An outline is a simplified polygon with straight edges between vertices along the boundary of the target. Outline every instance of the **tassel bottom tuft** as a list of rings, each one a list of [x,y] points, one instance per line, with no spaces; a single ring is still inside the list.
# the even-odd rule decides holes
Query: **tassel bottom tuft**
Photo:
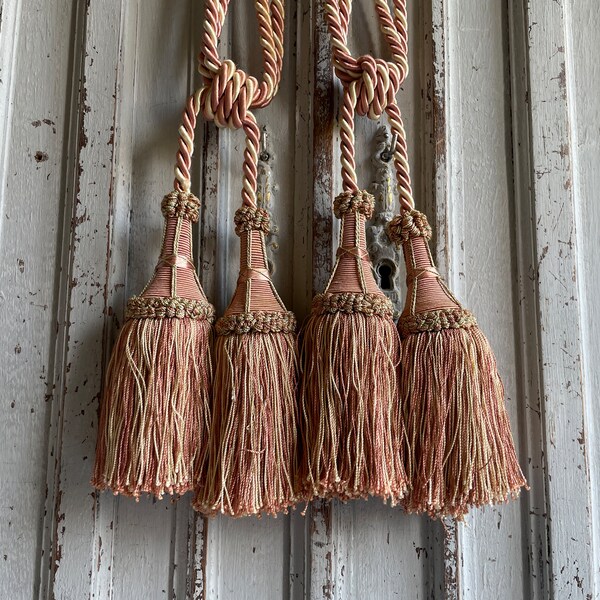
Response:
[[[408,512],[428,512],[432,517],[451,516],[461,519],[471,507],[504,502],[510,497],[518,496],[520,488],[527,485],[517,460],[504,400],[504,390],[489,343],[468,312],[461,311],[473,324],[429,331],[408,332],[402,343],[403,357],[401,385],[407,441],[405,464],[412,491],[403,503]]]
[[[161,499],[164,493],[181,494],[197,486],[205,460],[209,428],[209,406],[211,371],[210,347],[211,325],[206,318],[132,318],[125,322],[114,348],[108,370],[101,407],[95,466],[91,484],[100,489],[110,489],[115,493],[138,498],[143,493],[150,493]]]
[[[295,321],[284,312],[282,317],[290,323],[279,324],[282,331],[230,333],[218,336],[216,342],[215,400],[208,472],[204,489],[199,491],[194,502],[194,509],[206,514],[222,513],[237,517],[264,513],[275,515],[295,504],[294,475],[296,470],[297,424],[296,389],[296,360]],[[224,317],[217,326],[223,328]]]
[[[404,432],[397,388],[397,371],[400,358],[400,340],[392,318],[392,310],[388,300],[381,294],[340,293],[319,295],[315,299],[312,314],[304,327],[302,349],[303,379],[302,391],[303,407],[303,458],[301,468],[304,496],[308,499],[314,496],[327,498],[336,497],[344,500],[377,496],[396,504],[406,491],[406,478],[402,463],[402,452]]]

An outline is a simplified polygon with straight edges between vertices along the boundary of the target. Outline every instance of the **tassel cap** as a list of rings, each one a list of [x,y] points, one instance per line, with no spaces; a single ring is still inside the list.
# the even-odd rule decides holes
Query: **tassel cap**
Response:
[[[134,296],[127,303],[126,318],[184,318],[214,320],[214,307],[208,302],[202,289],[194,266],[192,250],[192,223],[198,222],[200,203],[199,199],[189,192],[174,191],[163,198],[161,207],[165,222],[161,252],[153,277],[140,296]]]
[[[392,219],[388,225],[388,234],[391,240],[398,245],[402,245],[407,273],[407,294],[406,303],[398,324],[402,336],[423,331],[439,331],[443,329],[467,328],[476,325],[475,317],[461,306],[442,279],[434,264],[428,242],[432,235],[432,230],[424,214],[416,210],[404,211]]]
[[[258,207],[244,206],[236,211],[234,219],[236,233],[240,238],[240,269],[236,288],[233,298],[224,315],[217,323],[217,334],[222,335],[241,334],[253,332],[258,333],[283,333],[294,332],[296,328],[296,320],[294,315],[286,309],[274,286],[269,273],[264,235],[270,231],[270,219],[267,211]]]
[[[364,191],[344,192],[337,196],[333,204],[333,210],[336,217],[342,221],[340,236],[340,242],[337,252],[333,273],[325,291],[326,295],[342,295],[339,299],[333,303],[340,306],[347,305],[349,297],[357,294],[357,300],[351,302],[358,305],[375,302],[391,305],[379,288],[373,276],[373,270],[367,247],[365,231],[365,221],[373,216],[374,199],[372,195]],[[376,299],[382,297],[381,303]]]

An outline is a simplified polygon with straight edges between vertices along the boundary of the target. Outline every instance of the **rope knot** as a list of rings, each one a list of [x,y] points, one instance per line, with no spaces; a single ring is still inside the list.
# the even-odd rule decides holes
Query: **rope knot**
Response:
[[[234,216],[234,221],[236,234],[239,236],[244,232],[255,230],[259,230],[266,234],[268,234],[270,230],[270,218],[267,211],[259,207],[243,206],[237,210]]]
[[[388,223],[387,228],[388,235],[391,241],[399,245],[408,241],[413,238],[422,237],[427,241],[431,239],[432,233],[432,229],[427,220],[426,215],[414,209],[410,210],[405,210],[395,217]]]
[[[334,201],[334,213],[337,218],[341,218],[345,213],[353,212],[363,214],[368,220],[372,217],[374,209],[374,197],[368,191],[363,190],[359,191],[354,191],[344,192],[338,195]]]
[[[230,60],[224,60],[216,71],[211,72],[212,77],[205,76],[205,84],[201,98],[203,113],[207,120],[213,120],[219,127],[241,128],[253,103],[258,86],[257,79],[249,75],[244,71],[240,69]]]
[[[193,223],[199,222],[199,212],[200,202],[198,198],[189,192],[177,191],[173,191],[164,197],[161,204],[161,209],[162,213],[165,218],[171,217],[175,217],[187,219]]]
[[[366,115],[372,119],[380,119],[387,106],[394,103],[402,80],[399,67],[382,59],[376,59],[369,55],[363,55],[357,59],[357,65],[360,70],[360,75],[351,84],[355,89],[357,99],[356,110],[359,115]]]

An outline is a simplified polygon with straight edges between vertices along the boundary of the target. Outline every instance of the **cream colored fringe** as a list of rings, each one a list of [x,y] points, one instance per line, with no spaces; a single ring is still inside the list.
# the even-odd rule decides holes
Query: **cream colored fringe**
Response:
[[[92,484],[99,489],[110,488],[113,492],[138,498],[141,493],[148,492],[161,498],[164,493],[181,494],[197,486],[204,467],[209,429],[209,407],[211,372],[210,344],[211,326],[207,320],[170,318],[145,319],[129,319],[121,330],[109,364],[101,407],[95,466]]]
[[[344,500],[377,495],[394,504],[406,493],[406,478],[402,463],[403,429],[396,377],[400,356],[399,340],[392,318],[359,313],[349,314],[335,312],[330,314],[313,313],[306,323],[303,334],[302,351],[303,376],[301,390],[303,409],[303,457],[301,465],[301,477],[305,497],[338,497]]]
[[[264,513],[275,514],[295,504],[294,481],[297,450],[296,361],[295,334],[282,332],[221,335],[216,338],[215,397],[208,472],[204,489],[198,490],[193,508],[207,514],[220,512],[234,516],[242,516]]]

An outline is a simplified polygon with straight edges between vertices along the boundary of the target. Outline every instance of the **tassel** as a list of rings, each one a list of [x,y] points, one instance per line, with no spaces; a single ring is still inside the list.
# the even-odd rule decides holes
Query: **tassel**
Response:
[[[139,498],[141,493],[150,493],[161,499],[164,493],[182,494],[198,485],[205,465],[209,427],[209,400],[212,377],[210,350],[211,327],[214,311],[201,289],[192,260],[191,223],[198,220],[199,200],[190,193],[172,192],[162,201],[162,211],[166,221],[160,258],[153,277],[140,296],[131,298],[127,305],[126,320],[120,332],[109,363],[101,404],[95,466],[91,484],[100,489],[110,488],[115,493]]]
[[[400,341],[393,319],[393,307],[375,283],[365,241],[365,219],[372,217],[374,200],[368,192],[346,192],[335,198],[334,209],[336,216],[342,219],[342,229],[334,272],[324,293],[315,297],[311,313],[303,329],[301,346],[303,421],[303,458],[301,464],[301,478],[304,497],[337,497],[343,500],[378,496],[394,504],[405,494],[406,478],[402,463],[402,440],[404,433],[397,395],[397,370],[400,360]]]
[[[517,460],[504,400],[504,389],[497,371],[496,361],[488,342],[476,323],[474,316],[460,305],[441,279],[434,265],[428,243],[431,236],[431,229],[424,214],[414,210],[406,210],[389,222],[388,231],[393,242],[402,244],[406,264],[408,288],[406,304],[398,324],[402,340],[403,361],[400,380],[400,395],[403,405],[407,444],[405,451],[407,473],[412,491],[403,503],[408,512],[428,512],[432,517],[451,516],[462,519],[470,507],[502,502],[519,494],[520,488],[527,485]]]
[[[243,516],[284,511],[295,504],[294,477],[296,471],[297,433],[296,378],[297,367],[295,330],[296,324],[294,315],[286,310],[268,274],[264,236],[269,230],[269,215],[264,209],[245,206],[237,211],[235,216],[236,232],[241,237],[241,267],[235,294],[224,316],[217,323],[217,337],[215,351],[216,364],[214,394],[215,401],[210,443],[210,455],[206,486],[196,496],[193,508],[207,514],[220,512],[234,516]]]

